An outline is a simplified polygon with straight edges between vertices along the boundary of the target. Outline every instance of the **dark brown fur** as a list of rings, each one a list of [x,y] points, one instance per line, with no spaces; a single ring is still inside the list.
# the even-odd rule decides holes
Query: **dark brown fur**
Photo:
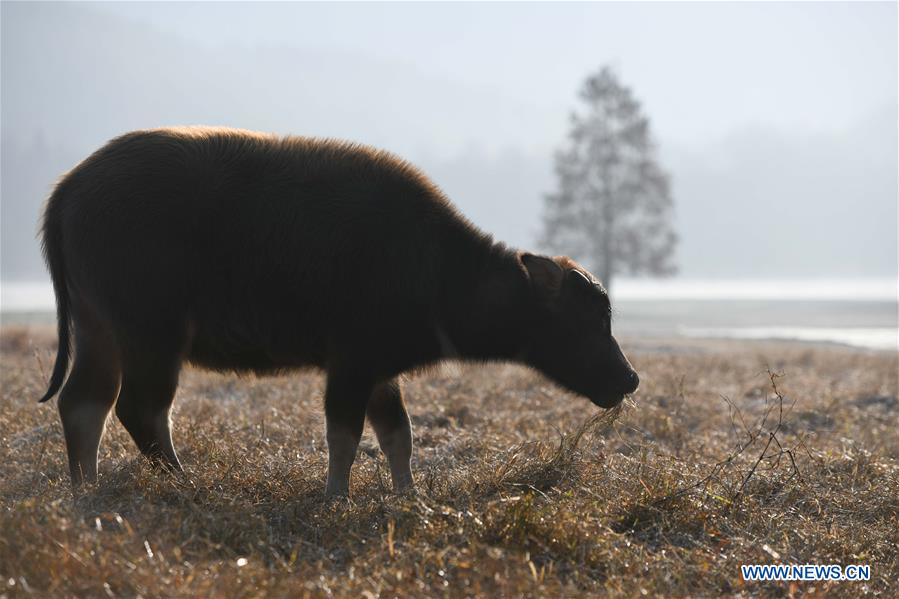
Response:
[[[269,372],[314,365],[328,372],[326,407],[330,450],[329,492],[342,492],[367,412],[384,449],[396,452],[394,478],[404,478],[411,446],[411,433],[396,376],[451,356],[473,360],[514,360],[528,364],[600,405],[611,406],[637,387],[637,377],[610,334],[608,296],[587,272],[567,258],[552,259],[512,251],[471,225],[420,171],[389,153],[350,143],[268,135],[227,129],[184,128],[131,132],[112,141],[65,175],[47,203],[43,228],[44,250],[57,294],[60,347],[46,401],[61,388],[69,364],[69,331],[74,331],[75,361],[59,399],[74,482],[94,477],[103,419],[112,406],[143,452],[175,468],[180,467],[169,437],[168,413],[183,361],[218,370]]]

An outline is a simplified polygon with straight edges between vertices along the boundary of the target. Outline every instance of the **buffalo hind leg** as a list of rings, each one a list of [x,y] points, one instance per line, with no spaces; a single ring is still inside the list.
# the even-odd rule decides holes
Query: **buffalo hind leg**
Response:
[[[183,470],[172,443],[170,423],[170,412],[177,385],[180,366],[180,360],[174,353],[170,355],[161,354],[149,355],[140,360],[131,360],[123,367],[122,386],[116,406],[116,415],[135,442],[142,454],[154,464],[176,471]]]
[[[72,486],[77,487],[84,482],[96,482],[98,453],[108,415],[115,401],[119,388],[120,375],[118,351],[109,334],[96,324],[83,318],[76,321],[75,338],[75,356],[73,368],[60,394],[58,404],[63,427],[67,450]]]
[[[413,486],[411,463],[413,440],[410,420],[403,401],[401,387],[397,378],[376,385],[369,400],[367,408],[367,417],[375,432],[380,446],[387,459],[395,492],[401,492]]]
[[[326,433],[329,456],[326,490],[326,496],[348,496],[350,473],[363,430],[367,403],[372,390],[372,384],[366,379],[350,375],[344,375],[329,372],[325,397]]]

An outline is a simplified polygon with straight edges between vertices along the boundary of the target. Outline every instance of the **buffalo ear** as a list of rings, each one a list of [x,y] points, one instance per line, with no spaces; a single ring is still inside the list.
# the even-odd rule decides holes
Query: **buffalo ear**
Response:
[[[549,298],[559,295],[564,277],[564,271],[561,266],[552,259],[545,256],[523,253],[521,256],[521,261],[525,268],[531,281],[533,286],[542,297]]]

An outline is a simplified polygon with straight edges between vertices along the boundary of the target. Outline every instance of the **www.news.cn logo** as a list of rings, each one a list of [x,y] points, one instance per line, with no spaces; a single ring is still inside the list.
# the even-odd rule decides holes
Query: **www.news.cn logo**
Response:
[[[794,564],[792,565],[741,565],[743,581],[865,581],[870,579],[870,565],[848,565],[844,567],[838,565]]]

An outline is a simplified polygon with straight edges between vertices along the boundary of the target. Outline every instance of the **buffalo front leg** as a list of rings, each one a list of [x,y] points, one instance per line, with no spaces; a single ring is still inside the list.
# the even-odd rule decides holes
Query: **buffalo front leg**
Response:
[[[333,373],[329,373],[325,395],[326,435],[329,457],[326,491],[326,497],[348,496],[350,474],[364,426],[366,407],[372,388],[371,383],[358,377]]]
[[[375,432],[381,449],[387,459],[395,491],[400,492],[412,487],[413,483],[411,468],[411,460],[413,440],[409,417],[403,402],[401,386],[397,379],[376,384],[369,400],[367,408],[367,417]]]

